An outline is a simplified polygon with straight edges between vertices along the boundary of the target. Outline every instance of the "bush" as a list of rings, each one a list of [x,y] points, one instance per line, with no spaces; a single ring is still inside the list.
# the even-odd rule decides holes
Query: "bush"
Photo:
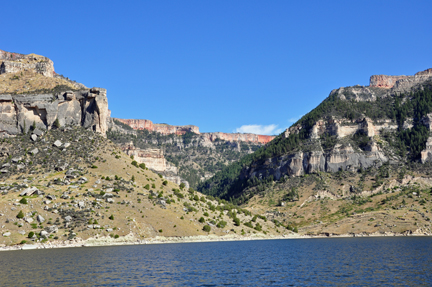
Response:
[[[117,233],[114,237],[116,239],[120,237]]]
[[[110,220],[114,220],[114,216],[112,214],[109,218]]]
[[[222,220],[223,221],[218,222],[218,224],[216,226],[219,228],[224,228],[227,224],[227,222]]]
[[[30,232],[29,233],[27,237],[29,238],[32,238],[33,237],[35,233],[32,231]]]
[[[149,184],[147,184],[143,187],[148,190],[150,189],[150,188]]]
[[[163,185],[165,185],[165,187],[168,183],[168,181],[166,179],[164,182],[163,180]]]
[[[205,225],[203,228],[203,231],[208,232],[212,231],[211,230],[211,227],[209,225]]]
[[[131,164],[134,166],[138,167],[138,165],[137,161],[134,160],[134,162],[133,160]]]
[[[204,223],[205,221],[206,220],[202,217],[200,217],[199,221],[200,223]]]
[[[146,167],[144,163],[140,163],[142,164],[139,164],[139,166],[141,169],[145,169]]]
[[[22,210],[17,214],[17,216],[16,217],[20,219],[23,218],[24,218],[25,215],[24,214]]]
[[[24,204],[28,204],[28,203],[26,198],[22,198],[19,202],[19,203]]]
[[[234,218],[234,220],[233,220],[235,225],[238,226],[240,226],[241,222],[240,224],[240,219],[238,218]]]

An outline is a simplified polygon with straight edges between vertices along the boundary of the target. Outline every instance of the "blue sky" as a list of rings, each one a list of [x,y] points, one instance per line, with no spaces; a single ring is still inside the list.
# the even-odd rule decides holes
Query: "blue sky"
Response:
[[[108,101],[113,117],[143,119],[175,125],[198,125],[201,132],[255,132],[269,134],[279,133],[319,104],[334,88],[359,84],[367,85],[372,74],[409,75],[432,67],[432,23],[430,19],[431,1],[239,1],[9,1],[2,3],[0,49],[20,53],[34,53],[46,56],[54,60],[55,71],[90,87],[96,86],[108,89]]]

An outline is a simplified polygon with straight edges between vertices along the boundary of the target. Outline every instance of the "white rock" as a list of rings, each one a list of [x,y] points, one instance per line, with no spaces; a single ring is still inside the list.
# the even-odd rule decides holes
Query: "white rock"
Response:
[[[62,144],[60,140],[56,140],[53,144],[54,146],[59,147],[62,145]]]
[[[25,217],[24,220],[28,223],[32,223],[34,221],[33,218],[29,217]]]
[[[38,148],[34,148],[33,150],[29,151],[30,154],[35,155],[39,152]]]
[[[37,215],[37,221],[41,223],[43,223],[45,221],[44,217],[40,216],[42,215]]]
[[[9,237],[11,234],[11,232],[5,232],[7,233],[3,233],[4,238],[5,237]]]
[[[34,141],[38,140],[36,139],[38,138],[36,134],[32,134],[31,137],[32,140]]]

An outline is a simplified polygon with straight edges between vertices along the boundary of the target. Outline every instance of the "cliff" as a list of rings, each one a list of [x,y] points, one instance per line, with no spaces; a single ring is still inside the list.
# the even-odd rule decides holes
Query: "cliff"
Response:
[[[53,77],[55,72],[54,71],[54,66],[52,61],[46,57],[34,54],[24,55],[25,54],[12,53],[0,50],[0,59],[2,62],[0,65],[0,74],[11,73],[15,73],[27,71],[33,71],[46,77]]]
[[[113,118],[116,120],[125,124],[129,126],[135,130],[146,130],[160,133],[164,135],[176,134],[177,135],[183,135],[190,132],[203,136],[204,140],[207,140],[213,142],[217,140],[223,140],[231,142],[244,142],[260,144],[266,144],[276,137],[275,136],[261,135],[252,134],[230,133],[223,133],[219,132],[209,133],[199,133],[199,127],[193,125],[179,126],[175,126],[164,124],[154,124],[152,121],[143,119],[125,119]]]
[[[361,86],[344,87],[331,91],[330,95],[316,108],[304,116],[296,123],[261,149],[224,168],[212,178],[200,185],[199,189],[204,193],[225,198],[238,198],[242,203],[247,199],[246,192],[257,193],[256,185],[260,191],[263,185],[270,182],[284,180],[309,174],[346,172],[355,173],[367,169],[379,169],[383,166],[396,165],[395,169],[406,164],[432,161],[432,137],[428,137],[432,129],[432,69],[428,69],[411,76],[371,76],[371,85],[367,87]]]
[[[189,188],[189,183],[178,176],[178,171],[177,167],[168,162],[164,156],[163,150],[154,148],[142,149],[138,148],[134,146],[133,142],[129,142],[120,146],[121,150],[128,155],[133,157],[139,164],[144,163],[146,167],[162,175],[166,179],[177,184],[185,183],[186,187]]]
[[[0,135],[6,137],[28,132],[33,125],[37,128],[43,130],[48,130],[52,128],[58,119],[59,126],[82,126],[105,135],[108,128],[107,123],[110,118],[110,113],[105,88],[86,88],[83,84],[75,83],[60,76],[55,75],[53,63],[50,59],[33,54],[27,55],[7,52],[0,50]]]
[[[385,88],[387,89],[392,88],[399,83],[408,82],[421,82],[425,80],[425,78],[431,77],[432,75],[432,68],[417,73],[413,76],[407,76],[403,75],[399,76],[377,75],[372,75],[370,78],[370,86],[373,87]]]

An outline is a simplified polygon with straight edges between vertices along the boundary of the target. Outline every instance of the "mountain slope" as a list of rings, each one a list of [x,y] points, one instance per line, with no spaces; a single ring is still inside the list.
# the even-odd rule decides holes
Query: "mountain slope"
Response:
[[[202,192],[227,199],[243,197],[238,203],[245,202],[245,196],[243,192],[246,188],[279,180],[287,176],[299,176],[304,174],[320,172],[335,172],[342,170],[355,172],[361,168],[378,167],[384,163],[403,163],[420,160],[422,151],[426,148],[430,127],[429,121],[432,104],[431,82],[432,70],[427,70],[418,75],[398,80],[391,88],[382,88],[373,86],[365,87],[357,86],[333,90],[321,104],[268,144],[256,152],[243,158],[239,162],[229,166],[199,187]]]

